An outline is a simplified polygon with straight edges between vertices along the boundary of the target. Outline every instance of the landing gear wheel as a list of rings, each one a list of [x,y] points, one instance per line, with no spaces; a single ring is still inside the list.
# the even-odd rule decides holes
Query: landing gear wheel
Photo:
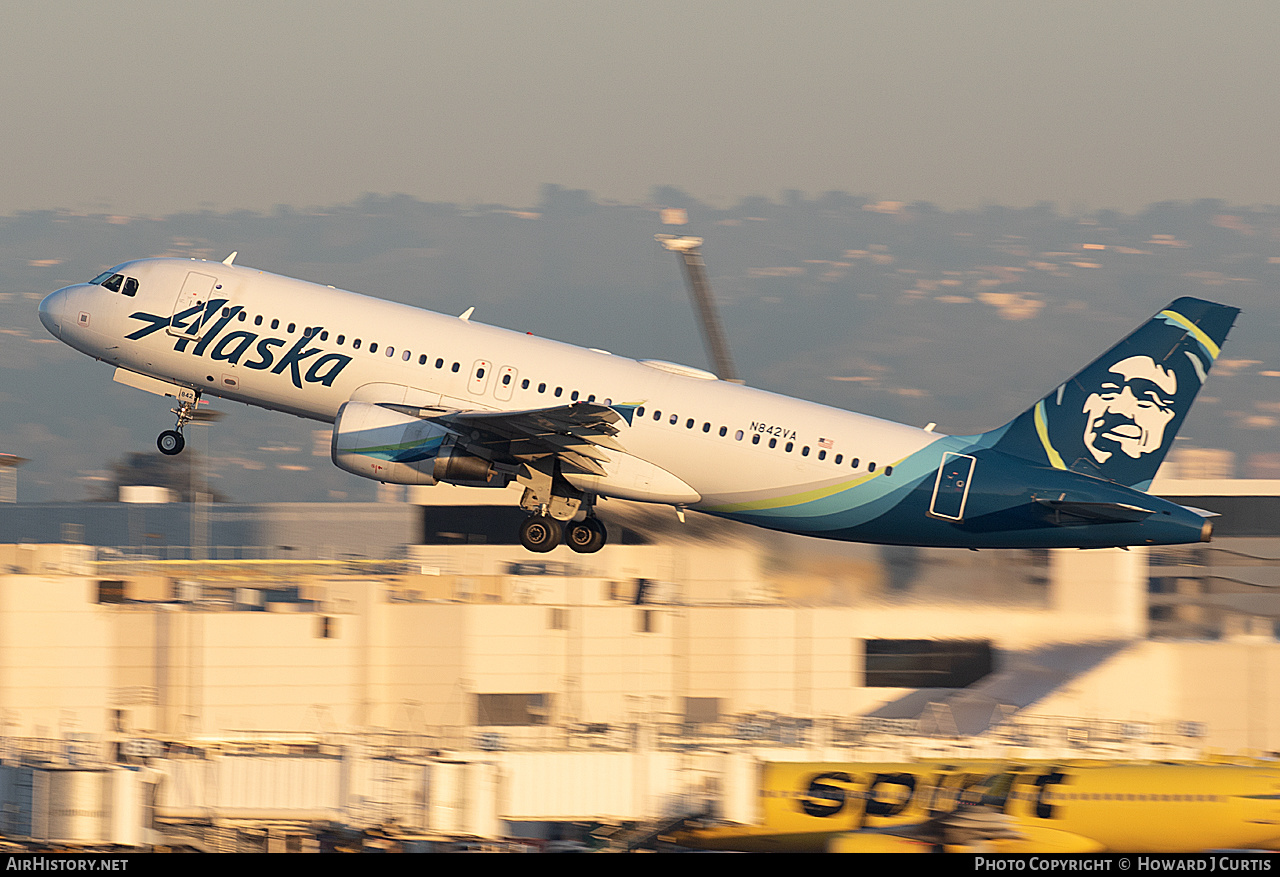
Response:
[[[525,519],[519,530],[519,537],[523,546],[530,551],[541,553],[549,552],[560,543],[562,536],[562,529],[560,524],[549,516],[541,515],[534,515]]]
[[[565,527],[565,540],[569,547],[576,552],[585,554],[599,551],[607,541],[607,532],[603,524],[596,517],[588,517],[582,521],[571,523]]]
[[[174,430],[166,430],[159,435],[157,439],[157,446],[161,453],[170,456],[179,454],[185,448],[185,440],[181,433]]]

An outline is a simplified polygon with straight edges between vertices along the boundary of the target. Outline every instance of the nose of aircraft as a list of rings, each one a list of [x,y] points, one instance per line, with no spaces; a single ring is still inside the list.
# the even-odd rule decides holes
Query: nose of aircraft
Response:
[[[61,329],[67,304],[68,288],[64,288],[47,295],[41,302],[39,306],[39,316],[42,323],[49,332],[56,338],[61,339]]]

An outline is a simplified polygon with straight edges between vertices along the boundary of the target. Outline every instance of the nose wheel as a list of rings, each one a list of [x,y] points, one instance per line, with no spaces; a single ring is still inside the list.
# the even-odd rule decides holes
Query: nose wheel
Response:
[[[179,454],[185,448],[185,440],[182,434],[176,430],[166,430],[159,435],[157,439],[157,446],[161,453],[171,456]]]

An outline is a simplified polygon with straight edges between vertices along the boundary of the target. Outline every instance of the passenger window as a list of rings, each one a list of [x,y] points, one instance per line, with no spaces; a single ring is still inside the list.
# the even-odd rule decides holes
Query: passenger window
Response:
[[[455,373],[459,372],[460,367],[460,363],[456,362],[452,364],[451,372]]]
[[[545,392],[546,388],[546,383],[540,383],[537,392],[541,394]]]
[[[740,441],[744,438],[744,432],[741,430],[737,430],[735,433],[735,440]]]
[[[485,371],[483,367],[477,368],[476,377],[478,379],[483,379],[485,375]]]
[[[703,433],[708,433],[710,430],[710,422],[704,422],[702,429]],[[721,435],[723,435],[723,431],[722,429]]]
[[[820,450],[818,454],[818,460],[826,460],[826,450]]]
[[[279,328],[279,319],[274,318],[272,319],[270,329],[275,330]]]
[[[522,380],[521,385],[521,389],[526,390],[530,387],[530,382],[527,378]]]
[[[125,279],[123,290],[123,295],[132,297],[135,296],[138,290],[138,281],[134,278],[130,277]],[[241,319],[243,319],[243,315],[242,313]]]
[[[686,422],[686,428],[692,429],[694,425],[694,419],[690,418]]]
[[[513,377],[509,373],[504,375],[503,374],[502,383],[505,386],[509,386]]]
[[[670,425],[675,425],[678,421],[678,415],[672,414],[669,419]]]
[[[287,328],[287,333],[292,334],[296,328],[296,324],[290,323]]]
[[[242,310],[237,313],[237,319],[240,321],[244,321],[247,319],[247,315],[245,311]],[[126,292],[127,295],[131,293]]]
[[[345,340],[345,336],[341,334],[336,337],[336,343],[340,346],[344,344]]]
[[[328,341],[329,334],[326,329],[320,333],[320,341]]]
[[[891,475],[893,470],[893,466],[886,466],[884,472],[885,478]]]
[[[262,315],[256,315],[254,321],[254,326],[261,326],[263,322],[263,318]],[[341,343],[341,341],[338,342]]]
[[[842,458],[843,460],[842,454],[837,454],[834,458],[834,463],[838,465],[838,464],[842,463]]]
[[[444,362],[443,358],[438,358],[435,364],[435,368],[439,369],[443,368]]]
[[[758,433],[753,435],[752,439],[752,443],[756,445],[760,443],[761,436]]]
[[[876,469],[876,465],[874,462],[870,462],[868,466],[868,471],[873,473]]]
[[[554,392],[554,396],[558,398],[562,395],[563,390],[561,387],[557,387]]]
[[[371,342],[369,346],[369,353],[376,353],[379,345],[375,342]]]
[[[789,453],[793,450],[794,444],[791,442],[787,442],[785,446],[785,452]]]
[[[575,390],[570,394],[571,401],[577,401],[579,397],[579,392]]]
[[[359,350],[361,346],[361,339],[354,339],[352,343],[353,349]]]
[[[770,438],[768,447],[772,448],[776,448],[777,444],[777,438]]]
[[[420,366],[426,364],[428,360],[427,354],[422,354],[419,358],[418,362]]]

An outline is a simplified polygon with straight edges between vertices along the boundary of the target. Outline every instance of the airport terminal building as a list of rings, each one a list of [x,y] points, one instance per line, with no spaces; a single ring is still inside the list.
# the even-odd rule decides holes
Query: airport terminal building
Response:
[[[1280,482],[1158,482],[1160,495],[1220,512],[1213,543],[1182,548],[1050,552],[925,550],[832,544],[769,533],[694,515],[683,525],[667,510],[610,502],[600,512],[615,537],[598,555],[531,555],[511,541],[508,498],[465,488],[424,489],[408,502],[240,505],[143,502],[0,505],[0,695],[10,836],[104,843],[179,843],[218,849],[216,825],[338,824],[368,829],[391,824],[422,837],[537,835],[539,826],[588,819],[649,823],[695,810],[750,819],[752,765],[767,760],[897,760],[926,756],[1191,758],[1208,751],[1258,755],[1280,750],[1280,653],[1274,631],[1280,608]],[[36,818],[58,788],[118,803],[78,821]],[[163,827],[133,819],[151,801]],[[144,490],[125,499],[162,499]]]

